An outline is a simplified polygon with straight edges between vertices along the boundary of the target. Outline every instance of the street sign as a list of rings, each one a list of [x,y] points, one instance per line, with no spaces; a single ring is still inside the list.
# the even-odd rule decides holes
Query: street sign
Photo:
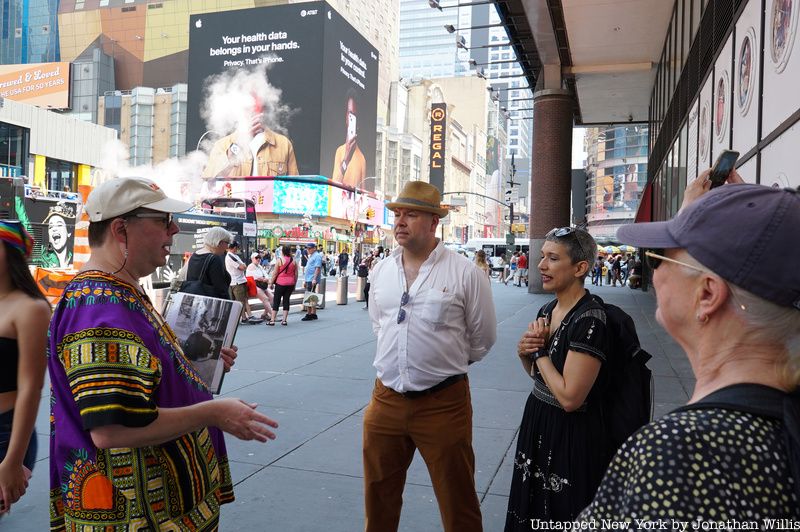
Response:
[[[516,186],[505,188],[505,196],[506,202],[515,202],[519,200],[520,185],[514,185]]]
[[[466,206],[467,202],[466,197],[462,197],[452,196],[449,200],[449,204],[452,206],[457,207],[462,206]]]
[[[512,233],[507,233],[506,238],[506,244],[509,245],[514,245],[515,243],[515,235]]]
[[[506,214],[504,217],[504,220],[509,221],[515,221],[520,220],[521,216],[522,215],[516,214],[514,215],[513,220],[510,219],[510,215]]]

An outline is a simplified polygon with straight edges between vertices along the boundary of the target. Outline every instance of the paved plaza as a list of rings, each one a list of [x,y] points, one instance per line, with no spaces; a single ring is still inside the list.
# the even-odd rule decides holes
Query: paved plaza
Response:
[[[301,314],[293,309],[288,327],[241,326],[237,335],[239,359],[223,384],[224,395],[259,403],[258,409],[280,422],[277,440],[264,444],[226,438],[237,500],[223,507],[220,531],[305,531],[356,532],[363,529],[363,497],[361,455],[361,431],[363,416],[376,377],[372,364],[376,342],[363,304],[351,297],[348,305],[336,305],[333,278],[329,278],[328,303],[317,321],[299,322]],[[525,289],[492,282],[498,319],[498,341],[483,361],[470,367],[476,463],[476,482],[486,532],[503,530],[517,429],[531,385],[516,356],[517,339],[548,296],[529,295]],[[694,380],[684,354],[654,320],[655,300],[653,293],[623,288],[589,286],[608,302],[619,305],[634,317],[643,346],[655,356],[650,365],[655,375],[656,417],[686,402]],[[39,458],[28,493],[0,523],[2,531],[43,531],[48,529],[48,432],[49,404],[47,392],[43,397],[36,426],[39,437]],[[422,532],[441,530],[437,506],[425,465],[417,454],[408,474],[400,530]]]

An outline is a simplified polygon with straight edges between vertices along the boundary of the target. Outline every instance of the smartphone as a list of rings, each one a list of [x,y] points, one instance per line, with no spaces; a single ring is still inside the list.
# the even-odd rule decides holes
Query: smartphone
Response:
[[[728,176],[735,166],[740,154],[738,151],[728,150],[723,150],[720,154],[715,163],[709,176],[709,180],[711,181],[711,189],[715,188],[724,184]]]

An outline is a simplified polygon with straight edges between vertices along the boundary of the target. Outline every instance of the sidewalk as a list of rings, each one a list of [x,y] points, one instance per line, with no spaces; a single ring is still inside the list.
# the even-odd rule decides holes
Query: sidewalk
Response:
[[[288,327],[242,326],[237,336],[240,357],[223,384],[224,395],[257,402],[261,411],[279,421],[278,439],[265,445],[226,437],[237,501],[223,507],[220,531],[363,531],[363,497],[361,455],[361,425],[375,377],[372,365],[376,343],[362,302],[355,302],[351,290],[350,304],[339,306],[329,288],[328,303],[317,321],[300,322],[301,313],[292,311]],[[549,296],[529,295],[526,289],[492,283],[498,319],[498,341],[483,361],[470,367],[476,464],[476,484],[482,504],[485,531],[499,531],[503,528],[516,434],[531,384],[517,360],[516,343],[523,330]],[[618,304],[634,317],[643,346],[655,356],[650,365],[655,375],[656,417],[686,402],[693,383],[690,367],[681,351],[654,320],[655,300],[652,294],[626,288],[594,287],[586,285],[608,302]],[[48,530],[48,394],[44,394],[37,423],[39,438],[39,460],[27,494],[0,523],[0,530],[35,531]],[[404,531],[433,532],[441,529],[437,506],[425,466],[417,454],[408,474],[400,529]]]

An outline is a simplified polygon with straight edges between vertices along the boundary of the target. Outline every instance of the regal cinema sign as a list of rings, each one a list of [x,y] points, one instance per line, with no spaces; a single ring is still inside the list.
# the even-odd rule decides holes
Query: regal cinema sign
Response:
[[[43,63],[20,65],[0,65],[0,97],[46,108],[65,109],[70,107],[69,93],[70,81],[70,63],[66,62]]]
[[[446,133],[446,103],[437,103],[431,105],[430,121],[431,132],[430,143],[430,183],[437,187],[440,191],[443,190],[444,180],[445,147]]]

